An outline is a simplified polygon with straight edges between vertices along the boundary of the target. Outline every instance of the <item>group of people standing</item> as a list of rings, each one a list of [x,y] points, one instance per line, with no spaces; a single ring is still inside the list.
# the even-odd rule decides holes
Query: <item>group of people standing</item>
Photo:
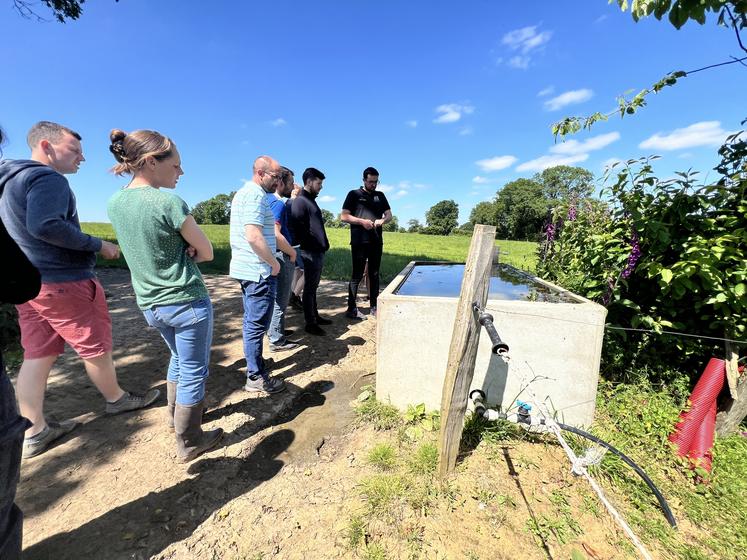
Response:
[[[298,342],[289,338],[285,325],[285,313],[291,294],[296,265],[303,270],[302,303],[306,333],[322,337],[327,333],[322,327],[333,322],[318,312],[317,295],[325,254],[330,248],[321,211],[316,201],[326,176],[316,168],[307,168],[302,175],[303,186],[294,197],[294,173],[269,156],[260,156],[254,162],[252,180],[236,193],[231,205],[230,236],[232,255],[229,275],[240,281],[244,308],[243,331],[244,349],[247,362],[246,390],[272,393],[284,390],[283,382],[268,375],[262,353],[263,335],[268,332],[270,351],[291,350],[298,346]],[[391,210],[384,194],[375,192],[379,174],[373,167],[364,170],[364,186],[348,193],[340,218],[350,224],[353,261],[353,272],[349,287],[347,317],[354,320],[367,319],[356,306],[357,292],[367,261],[370,292],[371,313],[375,316],[378,291],[378,279],[382,250],[382,226],[391,220]]]
[[[75,197],[64,175],[75,173],[84,160],[80,134],[57,123],[42,121],[33,126],[27,137],[31,153],[30,160],[0,160],[0,213],[4,253],[13,257],[14,273],[3,279],[2,301],[17,304],[24,358],[16,383],[19,416],[4,369],[0,375],[1,402],[13,404],[3,409],[0,444],[9,449],[8,473],[0,473],[0,480],[17,480],[19,453],[25,458],[37,456],[78,425],[74,420],[52,421],[44,416],[44,395],[50,370],[67,343],[81,357],[90,378],[105,400],[105,413],[116,414],[147,407],[161,395],[158,388],[140,394],[120,388],[112,356],[112,328],[104,291],[94,272],[96,252],[106,259],[118,259],[120,247],[129,267],[137,303],[148,325],[157,329],[171,353],[166,375],[168,426],[175,434],[178,459],[186,463],[219,443],[223,429],[201,429],[213,328],[213,308],[197,263],[213,260],[213,247],[182,199],[171,193],[183,173],[179,151],[171,139],[155,131],[139,130],[128,133],[115,129],[110,134],[110,150],[116,161],[112,172],[130,177],[129,183],[109,199],[108,211],[119,245],[81,232]],[[294,184],[294,173],[267,155],[254,161],[252,178],[232,199],[230,226],[231,261],[229,275],[239,281],[243,305],[242,335],[247,365],[245,391],[275,393],[286,389],[283,380],[270,377],[262,355],[263,337],[267,334],[271,351],[287,351],[299,346],[285,327],[285,312],[299,268],[303,270],[302,301],[306,333],[321,337],[332,320],[319,314],[316,296],[329,243],[317,199],[326,175],[310,166],[302,175],[303,187]],[[385,195],[377,190],[379,171],[370,167],[363,172],[363,186],[347,193],[340,219],[350,224],[353,271],[348,292],[347,318],[358,321],[367,319],[356,305],[358,287],[367,269],[372,316],[376,313],[382,245],[382,227],[393,217]],[[13,494],[1,504],[0,521],[7,522],[13,501]],[[17,536],[20,540],[20,512],[18,516]]]

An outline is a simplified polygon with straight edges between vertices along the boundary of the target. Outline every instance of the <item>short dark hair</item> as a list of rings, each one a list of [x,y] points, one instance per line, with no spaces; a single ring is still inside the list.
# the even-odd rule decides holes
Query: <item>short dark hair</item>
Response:
[[[310,180],[320,179],[323,180],[326,178],[322,172],[315,168],[309,167],[303,172],[302,178],[304,185]]]
[[[363,172],[363,180],[365,181],[367,176],[372,175],[378,176],[380,175],[377,169],[373,167],[367,167]]]
[[[293,183],[294,176],[294,172],[285,166],[281,166],[280,169],[281,178],[284,183]]]

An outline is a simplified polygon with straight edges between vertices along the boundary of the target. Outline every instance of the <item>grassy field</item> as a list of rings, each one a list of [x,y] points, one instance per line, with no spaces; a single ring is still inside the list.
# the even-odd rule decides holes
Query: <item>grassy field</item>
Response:
[[[390,282],[411,260],[424,261],[444,261],[465,262],[471,238],[464,236],[434,236],[406,233],[385,233],[384,252],[381,269],[382,283]],[[351,264],[349,245],[349,231],[345,229],[328,229],[327,233],[330,241],[331,247],[326,257],[322,278],[333,280],[348,280],[351,273]],[[200,264],[201,270],[206,273],[227,274],[230,260],[230,251],[228,226],[201,226],[213,243],[215,256],[214,262]],[[535,271],[537,243],[522,241],[509,241],[497,240],[496,244],[501,250],[501,261],[528,271]],[[110,241],[116,241],[111,225],[103,223],[85,223],[81,225],[85,232]],[[99,266],[127,267],[123,258],[116,261],[106,261],[99,259]]]

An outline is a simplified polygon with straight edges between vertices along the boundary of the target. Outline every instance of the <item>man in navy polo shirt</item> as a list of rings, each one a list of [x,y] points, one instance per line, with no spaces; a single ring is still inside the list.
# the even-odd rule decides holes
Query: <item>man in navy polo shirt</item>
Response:
[[[385,195],[376,189],[379,182],[379,173],[374,167],[368,167],[363,172],[363,186],[349,192],[343,204],[341,215],[341,220],[350,224],[351,237],[352,275],[349,285],[347,317],[361,321],[366,317],[357,309],[356,300],[359,285],[362,279],[365,267],[368,261],[368,284],[370,291],[370,303],[371,315],[375,316],[379,289],[379,271],[383,250],[383,225],[392,220],[391,209]]]

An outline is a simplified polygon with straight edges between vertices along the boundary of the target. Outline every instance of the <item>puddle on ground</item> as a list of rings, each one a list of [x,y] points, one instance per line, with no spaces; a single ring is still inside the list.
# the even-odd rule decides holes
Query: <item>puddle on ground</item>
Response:
[[[373,374],[362,377],[366,372],[356,371],[339,376],[334,380],[315,381],[306,386],[296,398],[293,404],[274,426],[272,431],[290,430],[294,437],[278,440],[278,447],[283,447],[276,450],[267,450],[286,464],[310,462],[317,460],[321,449],[327,440],[332,436],[340,433],[351,423],[355,416],[355,411],[350,405],[350,401],[355,400],[359,394],[362,386],[372,383]]]

